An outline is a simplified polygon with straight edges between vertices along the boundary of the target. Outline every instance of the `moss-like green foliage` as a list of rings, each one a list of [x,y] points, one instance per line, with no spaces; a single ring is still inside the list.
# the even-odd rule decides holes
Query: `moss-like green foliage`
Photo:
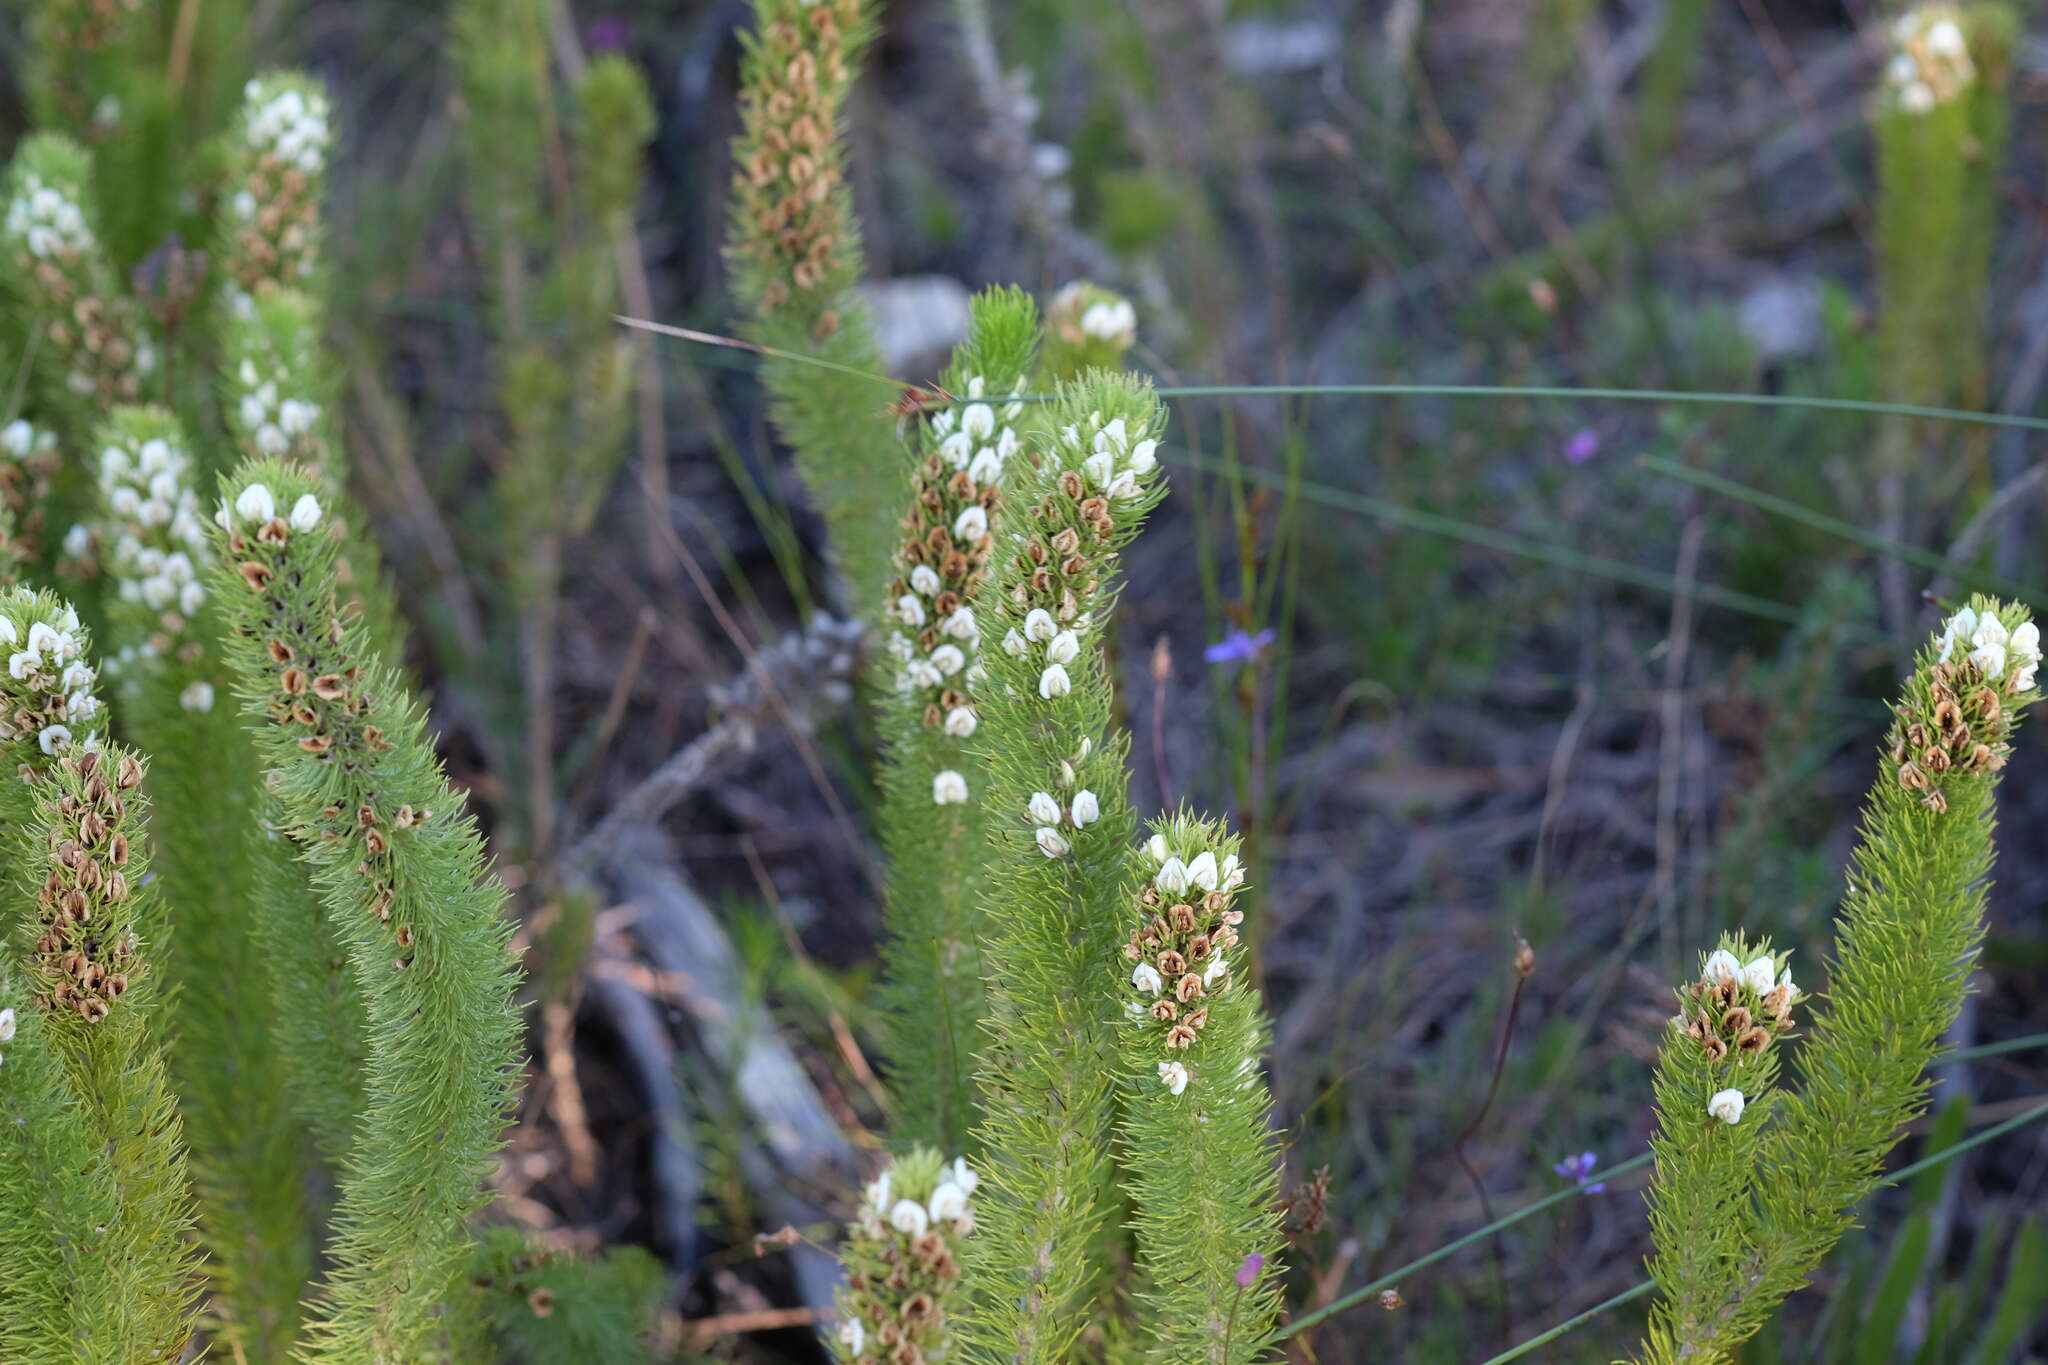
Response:
[[[867,588],[888,562],[905,454],[883,414],[892,394],[861,375],[881,372],[866,306],[851,292],[860,275],[860,242],[845,176],[841,115],[845,99],[874,28],[865,0],[756,0],[754,31],[744,38],[741,102],[743,132],[734,145],[735,176],[729,246],[736,295],[751,319],[746,334],[766,346],[817,357],[836,369],[769,357],[761,367],[775,421],[826,524],[831,562],[859,614],[875,619]]]
[[[362,994],[366,1098],[344,1166],[331,1274],[305,1359],[326,1362],[421,1360],[440,1327],[438,1310],[469,1255],[465,1219],[482,1201],[480,1187],[511,1099],[517,1022],[501,890],[481,881],[481,842],[425,738],[423,715],[389,664],[375,654],[334,580],[336,543],[319,479],[290,465],[251,462],[225,480],[212,582],[229,614],[228,652],[236,687],[285,820]]]
[[[986,670],[980,656],[991,556],[1006,517],[1004,487],[1013,472],[1023,405],[1001,401],[1022,387],[1031,371],[1038,330],[1035,306],[1018,290],[991,290],[974,302],[972,330],[940,382],[969,403],[942,408],[922,423],[923,460],[915,471],[885,600],[892,685],[878,696],[878,726],[883,742],[881,837],[889,861],[883,1003],[889,1023],[889,1067],[900,1105],[894,1137],[965,1151],[975,1122],[972,1054],[980,1047],[984,999],[980,912],[989,848],[985,827],[986,767],[974,743]]]
[[[495,1353],[490,1358],[505,1365],[555,1365],[559,1362],[602,1362],[606,1365],[649,1365],[656,1359],[652,1342],[668,1287],[667,1273],[654,1257],[636,1246],[612,1247],[601,1260],[571,1256],[532,1244],[520,1230],[501,1226],[483,1230],[474,1249],[468,1282],[471,1291],[463,1310],[477,1318]]]
[[[1260,1358],[1280,1307],[1277,1141],[1270,1124],[1271,1100],[1259,1065],[1269,1034],[1258,994],[1245,974],[1238,899],[1245,882],[1236,840],[1218,823],[1185,816],[1158,821],[1126,888],[1128,937],[1121,957],[1105,967],[1104,986],[1127,1016],[1120,1029],[1121,1181],[1131,1212],[1140,1272],[1140,1322],[1147,1360],[1242,1365]]]
[[[1092,373],[1029,414],[1004,545],[997,554],[983,634],[1001,643],[985,653],[989,671],[977,738],[989,774],[985,808],[994,852],[987,869],[984,954],[988,983],[988,1042],[980,1060],[983,1152],[982,1228],[968,1252],[972,1310],[962,1335],[965,1357],[974,1361],[1064,1362],[1088,1321],[1104,1266],[1098,1236],[1110,1207],[1114,997],[1102,988],[1105,964],[1116,958],[1135,822],[1127,801],[1126,735],[1112,732],[1106,630],[1115,600],[1118,552],[1161,496],[1155,450],[1165,414],[1147,386],[1128,376]]]
[[[1902,15],[1893,25],[1892,50],[1875,111],[1878,172],[1878,259],[1883,307],[1880,337],[1885,396],[1893,401],[1935,405],[1980,403],[1985,395],[1985,304],[2008,119],[2008,75],[2019,16],[2005,3],[1925,4]]]
[[[1642,1359],[1653,1362],[1724,1362],[1806,1278],[1848,1225],[1904,1126],[1925,1107],[1927,1066],[1957,1013],[1981,937],[1995,789],[2020,712],[2038,698],[2039,633],[2023,609],[1978,596],[1921,650],[1900,698],[1853,859],[1825,994],[1797,1051],[1798,1090],[1773,1091],[1781,1015],[1795,1000],[1782,960],[1735,942],[1708,963],[1667,1034],[1656,1080],[1660,1122],[1653,1216],[1659,1296]]]
[[[154,821],[162,895],[178,930],[165,956],[166,976],[179,987],[168,1046],[190,1150],[219,1334],[256,1359],[281,1358],[296,1333],[301,1295],[312,1271],[313,1242],[302,1134],[288,1105],[288,1072],[278,1044],[273,978],[262,925],[269,910],[260,876],[264,837],[257,820],[260,768],[250,741],[227,698],[219,650],[207,647],[217,621],[200,575],[210,553],[187,440],[174,417],[156,409],[118,408],[98,436],[102,512],[97,534],[110,591],[107,610],[127,731],[153,755],[160,804]]]
[[[193,1331],[197,1266],[180,1125],[159,1048],[165,916],[147,871],[148,811],[140,760],[97,734],[106,719],[95,695],[87,638],[70,608],[51,596],[14,589],[0,603],[0,641],[6,641],[10,667],[0,685],[6,765],[22,773],[5,782],[7,977],[5,1034],[26,1019],[0,1077],[0,1104],[26,1126],[8,1125],[0,1167],[9,1183],[0,1202],[0,1263],[22,1275],[0,1287],[0,1339],[9,1360],[177,1361]]]
[[[847,1277],[836,1301],[840,1321],[834,1336],[835,1357],[848,1365],[905,1365],[951,1359],[955,1335],[951,1315],[960,1285],[959,1255],[976,1218],[972,1199],[980,1178],[962,1157],[949,1162],[930,1147],[914,1147],[896,1160],[864,1189],[858,1219],[841,1250]]]

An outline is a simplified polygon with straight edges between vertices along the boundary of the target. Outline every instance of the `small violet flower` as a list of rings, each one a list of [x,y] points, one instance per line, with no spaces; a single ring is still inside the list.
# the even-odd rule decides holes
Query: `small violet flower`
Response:
[[[1597,431],[1591,428],[1582,428],[1573,434],[1566,443],[1563,453],[1567,462],[1574,465],[1582,464],[1596,456],[1601,448],[1601,439]]]
[[[1250,662],[1271,645],[1276,633],[1268,627],[1254,636],[1240,629],[1231,631],[1224,639],[1206,648],[1203,657],[1210,663]]]
[[[1587,1193],[1599,1193],[1606,1189],[1605,1181],[1589,1181],[1590,1176],[1597,1166],[1598,1160],[1595,1152],[1587,1151],[1575,1156],[1568,1156],[1561,1162],[1554,1164],[1553,1171],[1559,1176],[1571,1180]]]

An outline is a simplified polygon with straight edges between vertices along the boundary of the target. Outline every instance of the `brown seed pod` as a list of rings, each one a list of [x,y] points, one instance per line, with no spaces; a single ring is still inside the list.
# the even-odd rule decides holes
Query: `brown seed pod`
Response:
[[[1181,976],[1175,986],[1175,996],[1183,1004],[1188,1003],[1202,996],[1204,992],[1200,977],[1193,973],[1188,973]]]
[[[284,545],[289,539],[289,529],[287,524],[282,518],[273,517],[259,528],[257,532],[258,541],[265,544]]]
[[[327,735],[316,735],[303,738],[297,741],[297,746],[304,752],[317,755],[326,753],[332,747],[332,742]]]
[[[1187,970],[1184,957],[1178,952],[1170,949],[1160,954],[1158,961],[1158,969],[1167,977],[1177,977]]]
[[[1773,1036],[1761,1026],[1754,1026],[1740,1033],[1736,1040],[1736,1048],[1748,1053],[1759,1053],[1769,1046]]]
[[[237,571],[250,589],[260,593],[265,589],[272,576],[271,571],[268,567],[254,561],[245,561],[237,566]]]
[[[1198,922],[1194,907],[1187,904],[1176,904],[1169,910],[1169,918],[1174,931],[1185,934],[1191,933],[1196,929]]]
[[[1726,1044],[1719,1037],[1709,1036],[1703,1042],[1703,1049],[1710,1060],[1718,1061],[1725,1057],[1727,1052]]]
[[[1926,773],[1916,764],[1909,762],[1901,766],[1898,777],[1899,782],[1902,787],[1909,790],[1926,790],[1931,784]]]
[[[1200,962],[1209,956],[1212,946],[1212,941],[1208,935],[1196,935],[1190,938],[1187,947],[1187,955],[1191,961]]]
[[[396,932],[396,937],[398,944],[401,948],[411,948],[415,941],[415,935],[411,925],[400,925]]]
[[[1742,1006],[1737,1006],[1725,1013],[1722,1023],[1728,1032],[1739,1033],[1751,1026],[1752,1020],[1750,1012]]]
[[[1930,747],[1920,755],[1920,763],[1930,771],[1937,774],[1948,771],[1951,766],[1950,756],[1944,748]]]
[[[1171,1001],[1164,998],[1155,1002],[1150,1009],[1152,1017],[1163,1022],[1174,1022],[1178,1017],[1179,1012],[1177,1006]]]
[[[1166,1043],[1169,1048],[1184,1049],[1192,1045],[1197,1036],[1196,1031],[1184,1023],[1174,1025],[1167,1034]]]
[[[288,667],[279,676],[279,687],[286,695],[295,697],[303,694],[308,686],[307,675],[300,668]]]
[[[315,678],[312,683],[312,689],[315,695],[326,700],[335,700],[345,696],[347,689],[346,681],[336,674],[326,674]]]

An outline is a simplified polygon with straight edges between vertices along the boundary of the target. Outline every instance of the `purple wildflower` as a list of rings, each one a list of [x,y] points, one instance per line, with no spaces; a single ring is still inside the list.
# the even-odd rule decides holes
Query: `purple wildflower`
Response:
[[[1260,1253],[1252,1253],[1245,1258],[1235,1275],[1235,1283],[1240,1288],[1249,1288],[1255,1282],[1265,1263],[1265,1258]]]
[[[1589,1177],[1599,1164],[1595,1152],[1587,1151],[1575,1156],[1569,1156],[1553,1166],[1554,1173],[1571,1180],[1589,1194],[1603,1192],[1606,1187],[1604,1181],[1589,1182]]]
[[[624,51],[630,44],[632,34],[630,25],[624,18],[609,17],[592,21],[585,27],[584,38],[586,47],[593,52]]]
[[[1274,630],[1267,628],[1253,636],[1240,629],[1233,630],[1222,640],[1205,648],[1204,658],[1211,663],[1251,662],[1276,639]]]
[[[1584,463],[1597,455],[1601,447],[1601,439],[1599,433],[1591,428],[1581,428],[1570,437],[1564,449],[1565,460],[1575,465]]]

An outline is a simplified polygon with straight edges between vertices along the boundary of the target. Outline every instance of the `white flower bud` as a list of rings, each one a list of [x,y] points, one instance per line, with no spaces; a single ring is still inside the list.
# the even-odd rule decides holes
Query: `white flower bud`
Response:
[[[1045,791],[1038,791],[1033,793],[1026,808],[1032,819],[1043,825],[1057,825],[1062,817],[1062,810],[1058,801]]]
[[[256,522],[267,522],[276,515],[276,506],[274,498],[267,486],[261,483],[255,483],[245,487],[237,497],[234,505],[236,513],[245,521]]]
[[[1099,800],[1094,792],[1085,789],[1076,793],[1072,801],[1071,814],[1072,822],[1076,828],[1084,828],[1100,818]]]
[[[929,1229],[929,1217],[924,1206],[910,1199],[899,1199],[890,1210],[889,1221],[896,1230],[915,1238],[923,1236]]]
[[[1164,863],[1169,858],[1169,851],[1167,843],[1162,834],[1155,833],[1150,837],[1145,846],[1146,853],[1157,863]]]
[[[322,510],[319,503],[313,494],[308,493],[300,496],[294,503],[289,518],[289,524],[293,530],[304,533],[314,530],[319,524],[322,514]]]
[[[1048,644],[1046,654],[1048,661],[1054,664],[1064,664],[1070,662],[1078,655],[1080,647],[1077,635],[1071,630],[1062,630],[1057,633]]]

